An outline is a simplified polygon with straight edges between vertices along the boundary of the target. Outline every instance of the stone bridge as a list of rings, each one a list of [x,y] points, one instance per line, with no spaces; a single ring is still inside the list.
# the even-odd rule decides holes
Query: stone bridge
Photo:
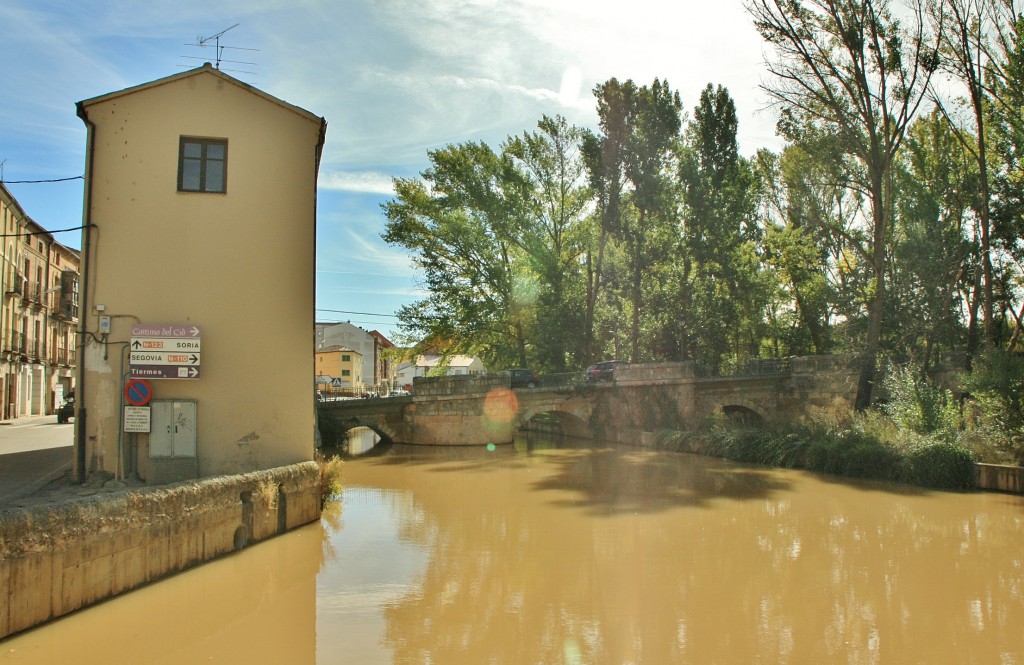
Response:
[[[557,421],[565,435],[614,441],[637,442],[663,429],[688,430],[717,415],[750,422],[790,421],[817,409],[831,408],[837,400],[847,408],[852,407],[856,389],[858,367],[854,356],[816,356],[757,362],[730,376],[702,377],[692,363],[634,364],[617,368],[613,382],[588,384],[577,375],[562,385],[546,385],[536,388],[510,389],[508,375],[457,376],[415,379],[413,396],[321,402],[318,410],[326,444],[335,444],[347,430],[365,425],[393,443],[428,445],[478,445],[511,443],[516,432],[540,414]]]

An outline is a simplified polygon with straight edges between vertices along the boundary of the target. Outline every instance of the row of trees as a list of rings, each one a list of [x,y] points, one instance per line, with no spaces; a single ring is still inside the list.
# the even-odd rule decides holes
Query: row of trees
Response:
[[[689,116],[666,80],[646,85],[612,79],[594,88],[599,126],[593,131],[572,126],[562,117],[542,117],[534,131],[510,137],[495,149],[483,143],[455,144],[429,153],[430,165],[418,178],[395,180],[396,197],[385,205],[387,241],[408,249],[423,272],[427,297],[399,312],[408,339],[443,350],[479,354],[491,366],[531,366],[550,372],[574,370],[604,356],[643,360],[696,360],[712,372],[759,357],[854,352],[864,358],[858,402],[869,404],[877,361],[884,354],[917,359],[926,367],[945,350],[1016,347],[1022,318],[1022,156],[1024,149],[1024,24],[1012,0],[919,0],[895,14],[888,0],[751,0],[746,7],[771,51],[766,92],[777,106],[784,149],[745,157],[738,151],[736,106],[726,89],[708,84]]]

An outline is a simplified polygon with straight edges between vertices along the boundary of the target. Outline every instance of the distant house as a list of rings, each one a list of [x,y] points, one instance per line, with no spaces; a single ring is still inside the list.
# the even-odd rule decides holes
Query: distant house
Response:
[[[87,127],[80,333],[79,416],[76,420],[76,472],[79,477],[98,470],[158,482],[276,467],[313,459],[315,432],[315,402],[309,379],[315,374],[307,340],[314,315],[316,184],[326,121],[207,65],[78,103],[78,114]],[[149,429],[136,421],[130,433],[121,425],[124,378],[148,380],[153,388]]]
[[[357,390],[375,391],[385,393],[395,385],[395,364],[389,352],[394,346],[387,338],[376,330],[368,331],[348,322],[339,323],[316,323],[314,327],[315,339],[315,352],[343,346],[361,354],[363,364],[361,373],[363,385],[355,386]]]
[[[361,390],[363,385],[362,372],[362,355],[354,350],[343,347],[334,348],[315,352],[315,368],[317,389],[325,393],[341,393],[352,394]]]
[[[473,374],[481,374],[486,371],[482,361],[477,357],[457,355],[449,357],[446,362],[440,355],[418,355],[411,361],[407,361],[399,364],[397,370],[397,385],[407,388],[412,388],[414,378],[442,373],[449,376]]]

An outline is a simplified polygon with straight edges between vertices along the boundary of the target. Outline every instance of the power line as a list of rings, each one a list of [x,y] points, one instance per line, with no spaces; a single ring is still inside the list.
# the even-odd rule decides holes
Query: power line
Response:
[[[315,309],[319,312],[325,312],[349,314],[371,316],[398,318],[398,315],[392,314],[384,314],[364,312],[328,309]]]
[[[85,180],[83,175],[78,176],[54,179],[36,180],[21,180],[17,181],[7,180],[0,180],[0,183],[7,184],[29,184],[52,183],[63,182],[75,180]]]
[[[36,232],[28,232],[9,234],[0,234],[0,238],[13,238],[34,236],[41,235],[48,235],[56,233],[60,233],[74,231],[84,229],[87,225],[86,225],[63,229],[53,230],[47,230]]]

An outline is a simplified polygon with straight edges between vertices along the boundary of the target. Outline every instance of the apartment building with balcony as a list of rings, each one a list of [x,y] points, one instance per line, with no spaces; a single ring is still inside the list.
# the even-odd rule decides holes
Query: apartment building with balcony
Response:
[[[49,232],[27,215],[7,188],[0,182],[0,226],[3,230],[3,243],[0,247],[0,290],[3,300],[0,310],[0,418],[7,420],[22,417],[52,414],[74,389],[75,335],[79,281],[79,252],[60,243]]]

